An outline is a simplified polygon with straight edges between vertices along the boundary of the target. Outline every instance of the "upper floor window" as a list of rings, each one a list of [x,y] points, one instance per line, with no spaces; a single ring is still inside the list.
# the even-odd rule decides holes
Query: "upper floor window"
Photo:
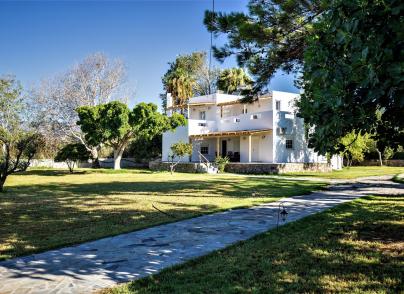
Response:
[[[248,109],[247,108],[243,108],[242,110],[242,114],[244,114],[248,113]]]
[[[278,112],[281,108],[281,101],[277,100],[276,103],[276,109]]]
[[[293,140],[286,140],[286,149],[293,149]]]
[[[206,120],[206,112],[204,111],[200,111],[199,114],[199,119],[202,120]]]

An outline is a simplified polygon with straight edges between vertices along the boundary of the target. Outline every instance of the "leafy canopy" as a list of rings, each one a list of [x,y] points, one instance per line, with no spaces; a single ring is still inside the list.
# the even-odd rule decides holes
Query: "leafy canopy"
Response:
[[[234,12],[228,13],[205,11],[204,23],[208,30],[216,35],[223,34],[227,36],[228,41],[223,47],[213,47],[215,57],[221,61],[230,56],[235,55],[240,67],[247,67],[250,73],[257,79],[253,89],[247,94],[252,95],[258,92],[268,84],[271,78],[277,70],[281,69],[288,73],[300,71],[302,64],[306,36],[312,32],[312,23],[325,9],[325,1],[316,0],[310,1],[293,0],[289,1],[251,0],[248,5],[248,13]]]
[[[403,57],[404,39],[403,29],[404,22],[402,16],[404,8],[401,1],[333,1],[333,7],[314,26],[315,33],[310,36],[304,58],[305,59],[302,85],[305,91],[297,104],[301,115],[310,129],[309,136],[309,144],[321,153],[337,153],[345,148],[338,139],[351,132],[375,134],[377,141],[384,145],[397,146],[404,141],[404,61]]]
[[[252,84],[252,80],[251,79],[242,68],[229,68],[231,69],[226,69],[221,72],[218,79],[217,83],[218,89],[223,91],[226,93],[230,94],[234,93],[243,89],[250,89]]]
[[[59,150],[55,158],[56,163],[57,162],[66,162],[71,173],[73,172],[74,166],[77,162],[81,161],[85,161],[91,158],[91,152],[87,150],[87,149],[83,144],[79,143],[75,143],[73,144],[68,144],[64,146],[61,150]]]
[[[174,143],[170,148],[172,153],[172,157],[177,157],[181,158],[185,156],[193,154],[192,153],[192,144],[182,142],[181,140],[180,142]]]
[[[164,132],[175,128],[186,123],[185,119],[182,115],[174,113],[170,118],[162,114],[157,111],[157,106],[152,103],[139,103],[131,111],[125,103],[114,101],[109,103],[95,106],[84,106],[77,109],[79,120],[77,123],[85,134],[85,137],[88,142],[95,144],[105,144],[123,152],[128,143],[135,138],[140,138],[151,139],[155,136]]]
[[[43,137],[29,129],[23,118],[23,113],[25,104],[22,93],[22,89],[18,81],[11,77],[2,77],[0,80],[0,192],[1,192],[8,176],[14,173],[24,171],[28,168],[32,159],[39,149],[43,144]]]

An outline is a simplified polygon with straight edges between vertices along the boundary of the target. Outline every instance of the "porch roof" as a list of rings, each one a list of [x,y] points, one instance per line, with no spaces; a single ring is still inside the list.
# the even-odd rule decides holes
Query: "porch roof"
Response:
[[[272,133],[272,129],[261,129],[257,130],[248,130],[230,131],[214,132],[202,134],[192,135],[188,136],[191,138],[196,138],[215,137],[222,137],[227,136],[225,137],[237,136],[252,135],[264,133]]]

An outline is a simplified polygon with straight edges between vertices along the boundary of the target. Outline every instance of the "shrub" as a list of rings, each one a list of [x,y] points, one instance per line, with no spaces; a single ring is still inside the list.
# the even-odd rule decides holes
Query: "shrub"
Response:
[[[63,147],[57,154],[55,158],[56,163],[57,162],[66,162],[67,165],[71,174],[72,173],[75,166],[79,161],[83,161],[88,160],[91,156],[90,150],[89,152],[84,145],[79,143],[74,143],[76,144],[69,144]]]
[[[215,160],[215,164],[216,164],[220,173],[224,172],[226,166],[230,161],[229,157],[225,156],[226,157],[217,156]]]

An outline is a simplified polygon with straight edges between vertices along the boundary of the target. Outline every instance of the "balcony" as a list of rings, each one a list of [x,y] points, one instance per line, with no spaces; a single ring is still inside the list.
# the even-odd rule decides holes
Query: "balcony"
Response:
[[[250,113],[237,115],[237,116],[226,117],[221,119],[218,125],[218,131],[231,131],[248,130],[269,129],[273,129],[273,111],[266,111],[264,112]]]
[[[244,114],[223,118],[218,121],[206,120],[200,120],[188,119],[188,135],[197,135],[208,134],[214,132],[220,132],[237,131],[248,130],[273,129],[273,111],[264,111],[266,112],[250,113]]]
[[[194,135],[205,134],[218,131],[217,130],[217,126],[216,121],[200,120],[189,119],[188,122],[188,135]]]

